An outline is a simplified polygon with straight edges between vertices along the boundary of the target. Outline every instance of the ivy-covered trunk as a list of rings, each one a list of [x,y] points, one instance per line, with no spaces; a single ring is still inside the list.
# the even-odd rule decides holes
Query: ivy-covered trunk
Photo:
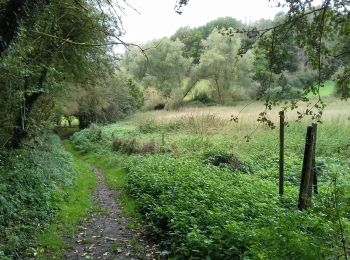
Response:
[[[9,0],[4,8],[2,12],[4,14],[0,16],[0,39],[1,37],[0,46],[0,55],[7,49],[14,39],[16,35],[21,22],[25,17],[29,17],[33,12],[36,7],[39,7],[49,3],[49,0],[42,1],[34,0]]]
[[[30,115],[33,108],[37,100],[45,93],[41,91],[46,80],[48,69],[44,68],[39,79],[38,83],[38,87],[39,91],[32,93],[30,93],[28,89],[29,87],[29,78],[25,79],[24,88],[23,106],[22,104],[20,110],[18,113],[13,127],[13,131],[12,136],[9,142],[9,148],[16,149],[20,147],[22,141],[28,134],[27,128],[28,120],[28,116]]]

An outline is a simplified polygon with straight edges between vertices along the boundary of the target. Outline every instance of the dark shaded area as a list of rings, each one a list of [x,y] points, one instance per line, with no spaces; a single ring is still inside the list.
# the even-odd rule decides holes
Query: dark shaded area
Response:
[[[220,167],[221,166],[226,166],[233,171],[239,171],[245,173],[252,173],[252,171],[251,167],[247,164],[239,160],[237,156],[231,153],[211,153],[213,154],[208,154],[205,160],[204,159],[204,163],[209,164]]]
[[[74,133],[80,131],[79,127],[57,127],[54,131],[60,138],[61,141],[66,140],[70,138]]]
[[[34,12],[37,7],[43,6],[49,3],[49,0],[42,1],[30,0],[10,0],[5,5],[3,13],[0,16],[0,55],[7,49],[14,39],[17,34],[19,26],[23,19],[30,16]]]
[[[154,110],[163,110],[165,108],[165,104],[163,103],[159,104],[157,104],[154,108]]]

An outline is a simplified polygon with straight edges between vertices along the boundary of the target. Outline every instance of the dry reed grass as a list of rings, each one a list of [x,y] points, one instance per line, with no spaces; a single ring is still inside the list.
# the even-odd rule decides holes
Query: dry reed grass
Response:
[[[264,125],[260,125],[257,121],[260,112],[264,111],[264,107],[262,103],[255,102],[247,106],[247,103],[241,103],[230,107],[226,106],[196,107],[187,107],[177,111],[153,111],[138,113],[134,118],[131,124],[139,126],[148,121],[152,121],[156,128],[162,127],[166,133],[175,129],[183,133],[189,133],[210,135],[214,135],[218,134],[226,136],[232,139],[239,139],[243,140],[245,136],[256,135],[263,133],[267,134],[271,133],[270,129]],[[341,101],[336,98],[327,99],[327,106],[324,110],[323,117],[324,124],[329,124],[335,127],[339,125],[350,127],[350,102]],[[299,109],[286,112],[286,121],[292,124],[296,121],[297,117],[296,111],[302,111],[306,109],[306,104],[300,104]],[[282,109],[275,106],[268,114],[269,119],[278,126],[279,117],[278,112]],[[309,117],[302,119],[302,125],[310,124],[312,121]],[[238,123],[230,121],[232,115],[238,116]]]

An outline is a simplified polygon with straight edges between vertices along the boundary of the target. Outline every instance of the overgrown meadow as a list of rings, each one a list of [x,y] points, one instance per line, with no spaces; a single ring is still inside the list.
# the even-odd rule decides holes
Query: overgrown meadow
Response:
[[[350,134],[349,103],[329,99],[327,108],[324,114],[324,122],[318,126],[318,136],[316,156],[318,173],[319,193],[313,197],[312,206],[309,211],[298,211],[297,206],[306,130],[308,118],[301,122],[294,122],[297,117],[295,112],[287,112],[288,126],[285,133],[286,137],[285,194],[282,198],[278,194],[278,129],[272,130],[258,124],[256,120],[263,107],[256,102],[239,113],[244,104],[228,107],[184,108],[177,112],[158,111],[139,113],[119,123],[101,127],[96,125],[75,134],[71,139],[73,146],[83,154],[92,154],[96,157],[123,167],[127,173],[127,191],[135,200],[138,210],[144,218],[149,235],[162,247],[162,255],[180,259],[325,259],[342,258],[349,249],[350,223],[350,181],[349,177]],[[271,121],[278,122],[277,109],[269,114]],[[230,121],[231,115],[238,116],[238,123]],[[246,143],[245,135],[251,135],[251,141]]]

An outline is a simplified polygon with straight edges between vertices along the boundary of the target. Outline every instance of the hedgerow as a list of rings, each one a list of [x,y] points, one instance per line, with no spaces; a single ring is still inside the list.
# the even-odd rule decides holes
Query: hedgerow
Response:
[[[46,146],[39,149],[26,148],[19,150],[9,152],[3,157],[3,161],[0,165],[0,259],[7,257],[21,257],[34,251],[35,242],[34,239],[36,233],[45,227],[59,210],[56,205],[59,200],[64,199],[64,193],[61,188],[71,184],[74,176],[74,172],[71,166],[72,162],[71,156],[62,148],[57,137],[52,137]]]

